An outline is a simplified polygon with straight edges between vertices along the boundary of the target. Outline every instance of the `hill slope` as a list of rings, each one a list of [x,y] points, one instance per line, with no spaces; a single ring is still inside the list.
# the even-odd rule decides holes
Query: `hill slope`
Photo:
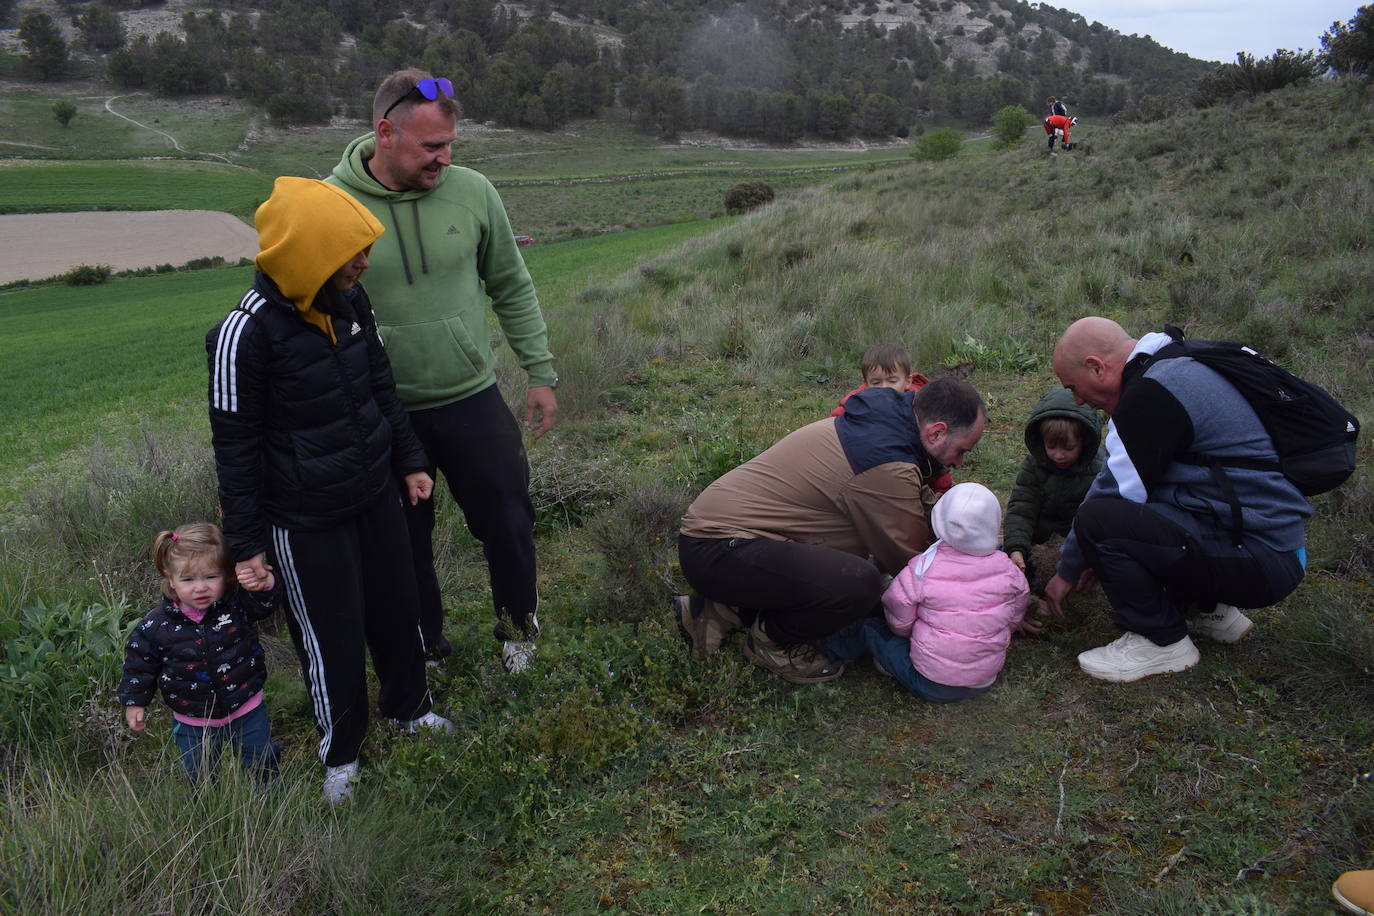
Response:
[[[1036,141],[1002,152],[857,176],[769,208],[619,276],[599,278],[551,312],[566,420],[532,448],[546,631],[531,675],[506,678],[492,649],[481,553],[447,501],[439,507],[452,659],[431,673],[438,707],[460,724],[461,738],[413,741],[380,724],[370,737],[355,803],[343,811],[323,810],[308,702],[285,662],[268,685],[274,729],[286,746],[286,777],[278,792],[262,793],[229,776],[187,801],[160,712],[137,743],[115,735],[110,697],[117,652],[91,653],[113,612],[116,633],[151,589],[139,574],[146,537],[168,514],[211,503],[204,456],[128,465],[117,487],[34,493],[42,524],[7,534],[0,583],[5,665],[0,667],[0,787],[10,804],[0,846],[0,909],[272,913],[285,911],[978,913],[1003,914],[1314,913],[1325,907],[1331,876],[1368,858],[1374,799],[1367,777],[1374,745],[1374,620],[1368,595],[1374,496],[1367,442],[1356,479],[1316,504],[1307,581],[1286,603],[1256,612],[1257,630],[1236,646],[1206,645],[1195,669],[1142,685],[1112,686],[1083,678],[1073,655],[1115,635],[1100,596],[1079,599],[1073,624],[1015,644],[995,690],[950,707],[918,703],[861,665],[831,684],[796,689],[755,669],[733,648],[699,664],[687,661],[664,599],[677,582],[671,549],[678,513],[700,485],[789,430],[821,417],[852,384],[858,352],[880,339],[907,343],[924,371],[958,365],[988,398],[990,429],[959,475],[1007,492],[1020,461],[1023,418],[1052,379],[1045,358],[1062,327],[1089,311],[1113,316],[1135,332],[1172,320],[1199,336],[1239,336],[1274,352],[1369,417],[1374,314],[1371,101],[1361,87],[1324,85],[1181,118],[1172,134],[1137,127],[1085,132],[1085,149],[1049,159]],[[1304,132],[1272,130],[1297,119]]]

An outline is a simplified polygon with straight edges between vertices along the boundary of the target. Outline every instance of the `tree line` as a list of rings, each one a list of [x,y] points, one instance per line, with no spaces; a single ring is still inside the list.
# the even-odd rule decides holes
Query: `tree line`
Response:
[[[954,6],[953,0],[766,0],[749,8],[721,8],[704,0],[536,0],[527,19],[492,0],[229,0],[219,8],[184,13],[181,33],[127,38],[116,6],[100,0],[66,7],[80,50],[102,62],[109,79],[121,87],[170,96],[227,93],[253,101],[282,123],[319,123],[338,113],[366,116],[372,90],[384,74],[408,65],[451,77],[468,117],[548,130],[619,104],[645,129],[667,137],[696,127],[732,136],[788,143],[805,135],[824,138],[904,136],[911,125],[925,121],[987,123],[994,111],[1052,95],[1069,98],[1080,113],[1112,114],[1153,95],[1175,94],[1209,71],[1209,66],[1134,35],[1127,37],[1065,10],[1011,0],[972,0],[973,9],[990,24],[973,34],[937,34],[931,23]],[[42,79],[60,79],[71,67],[70,50],[49,15],[32,11],[21,18],[21,35],[30,67]],[[870,21],[845,29],[834,17],[847,12],[879,13],[883,11],[912,19],[890,29]],[[959,42],[995,47],[996,75],[983,75]]]

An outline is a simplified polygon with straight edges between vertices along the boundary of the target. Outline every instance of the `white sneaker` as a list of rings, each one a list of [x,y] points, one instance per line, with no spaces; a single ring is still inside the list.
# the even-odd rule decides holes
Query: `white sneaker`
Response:
[[[354,785],[357,781],[359,764],[355,761],[337,766],[326,766],[323,787],[323,794],[330,804],[336,805],[348,800],[353,796]]]
[[[1206,637],[1220,643],[1237,643],[1253,628],[1253,621],[1232,605],[1218,603],[1212,612],[1200,614],[1187,619],[1188,628],[1192,634]]]
[[[508,640],[503,642],[502,656],[503,664],[507,672],[511,674],[518,674],[527,670],[532,664],[537,647],[533,641],[520,641]]]
[[[1113,682],[1131,682],[1151,675],[1178,672],[1191,667],[1200,660],[1200,654],[1188,636],[1168,646],[1158,646],[1146,637],[1136,633],[1128,632],[1108,645],[1078,654],[1078,662],[1083,671],[1092,677]]]
[[[420,717],[410,721],[392,720],[407,733],[419,733],[422,729],[446,735],[451,734],[455,727],[451,721],[439,715],[431,710]]]

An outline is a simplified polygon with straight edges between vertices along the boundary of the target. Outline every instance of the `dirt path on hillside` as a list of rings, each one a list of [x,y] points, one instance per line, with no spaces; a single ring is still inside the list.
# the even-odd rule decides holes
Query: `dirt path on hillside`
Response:
[[[136,93],[109,97],[104,102],[104,107],[107,112],[134,125],[157,134],[167,139],[177,152],[188,152],[172,134],[138,121],[115,110],[113,103],[122,98],[130,98],[143,93]],[[214,153],[196,153],[198,155],[219,160],[229,164],[233,164],[229,159],[222,155]]]
[[[0,215],[0,248],[6,255],[0,262],[0,283],[55,277],[79,265],[107,265],[117,271],[171,264],[177,267],[196,258],[219,256],[232,263],[258,253],[256,230],[227,213],[203,210],[174,210],[170,211],[108,211],[19,215]]]

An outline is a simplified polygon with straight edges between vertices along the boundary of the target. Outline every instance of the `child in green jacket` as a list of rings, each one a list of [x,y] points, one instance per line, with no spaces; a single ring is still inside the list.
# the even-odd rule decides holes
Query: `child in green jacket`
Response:
[[[1076,510],[1101,466],[1101,459],[1098,454],[1101,437],[1100,419],[1097,409],[1076,402],[1068,388],[1056,386],[1043,396],[1026,424],[1025,439],[1028,452],[1016,479],[1005,517],[1003,549],[1017,566],[1025,571],[1034,591],[1039,592],[1042,587],[1030,562],[1031,546],[1069,533]]]

